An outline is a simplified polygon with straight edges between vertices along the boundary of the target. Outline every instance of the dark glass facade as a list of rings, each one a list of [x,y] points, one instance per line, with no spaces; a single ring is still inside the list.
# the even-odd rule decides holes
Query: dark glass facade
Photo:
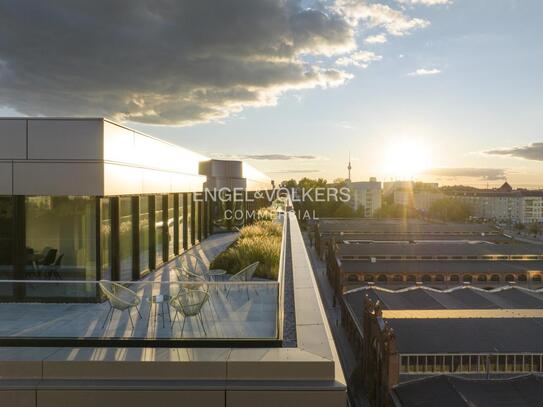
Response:
[[[112,253],[111,248],[112,244],[111,239],[112,222],[111,215],[111,204],[109,198],[102,198],[100,201],[100,256],[101,270],[100,279],[112,280]]]
[[[168,250],[165,254],[167,255],[164,257],[170,260],[175,257],[176,253],[175,252],[175,224],[176,222],[174,216],[175,209],[174,206],[174,195],[170,193],[167,197],[167,228],[165,229],[167,233],[166,237],[168,242],[167,246]]]
[[[186,216],[186,249],[190,248],[194,243],[193,226],[193,210],[192,193],[185,194],[186,212],[185,210]]]
[[[132,197],[121,197],[119,200],[119,249],[120,271],[119,281],[128,281],[132,280],[133,274],[133,265],[134,261],[133,256],[133,216],[132,209],[133,203]]]
[[[193,243],[197,244],[200,240],[200,229],[201,231],[200,224],[200,202],[198,202],[195,198],[195,194],[192,194],[193,200],[193,231],[194,235],[193,239]]]
[[[96,279],[96,207],[96,199],[89,197],[65,197],[35,196],[25,198],[25,236],[26,258],[24,270],[24,280],[67,280],[92,281]],[[25,296],[31,298],[70,297],[85,297],[92,296],[93,286],[75,284],[28,284],[24,286]],[[102,234],[111,235],[111,222],[102,224]]]
[[[155,228],[154,226],[155,234],[155,267],[158,267],[164,263],[163,254],[164,232],[163,199],[163,195],[157,195],[155,198]]]
[[[146,273],[150,270],[150,230],[149,197],[147,196],[138,196],[139,204],[139,276],[140,276]]]
[[[178,197],[178,236],[179,254],[183,251],[185,247],[186,232],[185,221],[186,217],[185,213],[184,194],[179,194]]]
[[[0,196],[0,299],[5,301],[10,299],[48,301],[96,301],[98,294],[95,283],[66,283],[66,281],[85,281],[92,282],[102,279],[128,281],[140,278],[201,240],[206,233],[205,222],[209,221],[203,203],[193,202],[193,194],[181,193],[179,194],[108,197],[56,196]],[[65,280],[58,284],[17,283],[1,284],[1,280]]]
[[[14,254],[15,250],[15,200],[11,197],[0,197],[0,280],[10,280],[14,279],[15,262],[15,258]],[[13,294],[13,285],[10,283],[0,283],[0,297],[11,297]]]

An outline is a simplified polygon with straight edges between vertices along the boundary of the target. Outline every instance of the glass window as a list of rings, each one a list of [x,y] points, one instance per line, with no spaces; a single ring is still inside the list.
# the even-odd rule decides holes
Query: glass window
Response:
[[[100,226],[101,262],[101,279],[112,280],[112,271],[111,232],[112,223],[111,220],[111,214],[110,199],[105,198],[101,200],[100,205],[101,219]]]
[[[187,217],[186,221],[187,227],[187,248],[191,248],[193,240],[192,236],[192,195],[193,194],[190,193],[186,194],[187,213],[186,211]]]
[[[37,273],[44,279],[83,280],[96,280],[96,199],[89,197],[62,197],[38,196],[26,198],[26,246],[28,251],[33,253]],[[26,295],[32,297],[74,297],[95,295],[95,285],[71,284],[58,284],[54,285],[38,284],[34,285],[28,284],[26,288]],[[112,223],[102,222],[101,232],[110,236]],[[102,205],[109,201],[103,200]]]
[[[174,197],[171,193],[168,197],[168,259],[175,257],[174,242],[175,244],[174,237],[174,225],[175,221],[174,212]]]
[[[119,247],[120,251],[119,255],[120,261],[120,281],[128,281],[132,280],[133,252],[133,243],[132,204],[132,197],[121,197],[119,200]]]
[[[193,200],[194,212],[194,241],[195,243],[199,241],[200,239],[200,229],[201,225],[200,220],[200,206],[198,201],[197,200]],[[195,199],[195,194],[193,194],[193,199]]]
[[[221,232],[229,230],[229,223],[226,217],[226,212],[228,208],[228,202],[225,201],[218,198],[217,200],[212,203],[212,217],[213,221],[212,225],[212,229],[214,233]],[[218,197],[220,196],[217,194]]]
[[[149,259],[150,257],[149,248],[149,200],[148,196],[141,196],[139,203],[139,257],[140,275],[144,273],[149,270]]]
[[[243,197],[238,195],[237,193],[233,193],[231,207],[232,205],[232,220],[231,222],[235,227],[240,228],[244,226],[245,222],[245,205]]]
[[[179,197],[179,211],[178,209],[179,215],[178,221],[179,225],[178,227],[179,229],[179,253],[181,254],[183,251],[184,245],[183,247],[184,239],[184,230],[183,226],[184,220],[184,213],[183,211],[184,207],[183,198],[183,194],[180,194]]]
[[[0,280],[7,280],[14,279],[14,252],[15,248],[14,231],[14,201],[12,197],[0,197]],[[7,283],[1,284],[0,282],[0,296],[12,296],[12,285]],[[31,253],[27,253],[30,255],[26,260],[28,262],[32,262]]]
[[[156,268],[163,263],[163,229],[164,225],[163,218],[163,199],[162,195],[156,195],[155,198],[155,238]]]

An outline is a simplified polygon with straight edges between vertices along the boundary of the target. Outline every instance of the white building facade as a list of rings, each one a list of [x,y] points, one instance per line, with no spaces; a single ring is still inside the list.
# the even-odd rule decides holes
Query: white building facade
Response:
[[[348,184],[351,194],[351,204],[354,210],[356,210],[362,206],[364,209],[364,217],[373,217],[378,209],[380,209],[382,205],[382,191],[381,182],[372,177],[369,181],[351,182]]]

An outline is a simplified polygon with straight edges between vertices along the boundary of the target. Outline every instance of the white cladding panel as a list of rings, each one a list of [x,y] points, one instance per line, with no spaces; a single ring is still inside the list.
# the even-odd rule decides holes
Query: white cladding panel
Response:
[[[76,162],[14,162],[14,189],[13,194],[18,195],[87,195],[91,196],[103,194],[103,163]]]
[[[247,180],[246,184],[247,190],[251,191],[262,190],[269,190],[272,188],[271,183],[271,178],[266,175],[249,164],[243,161],[243,177]]]
[[[15,119],[0,119],[0,159],[13,160],[0,163],[0,194],[41,195],[99,195],[97,196],[202,191],[206,177],[199,175],[199,163],[209,158],[163,140],[157,139],[100,118],[79,119],[59,118],[37,118]],[[267,189],[271,185],[268,177],[243,162],[243,175],[254,189]]]
[[[10,119],[0,120],[0,159],[26,159],[26,120]]]
[[[189,192],[202,191],[203,184],[205,177],[193,175],[188,175],[147,169],[110,163],[106,163],[104,167],[105,174],[104,195],[150,194],[159,193]]]
[[[141,166],[158,170],[170,171],[192,175],[199,175],[199,162],[207,159],[207,157],[167,142],[149,137],[136,133],[135,138],[135,152],[134,157],[137,157],[137,161]]]
[[[28,121],[28,159],[84,160],[99,160],[103,159],[102,126],[103,121],[99,119],[72,120],[66,119],[33,119]]]
[[[104,121],[104,145],[103,158],[105,161],[120,162],[128,164],[139,164],[140,162],[135,150],[135,133],[134,131],[107,121]]]
[[[13,195],[12,186],[12,162],[0,162],[0,195]]]

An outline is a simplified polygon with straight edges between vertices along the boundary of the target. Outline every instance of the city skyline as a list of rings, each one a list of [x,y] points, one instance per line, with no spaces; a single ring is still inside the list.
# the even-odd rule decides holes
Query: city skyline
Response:
[[[538,92],[543,55],[538,43],[542,29],[538,23],[543,4],[506,0],[496,2],[456,0],[395,0],[376,2],[337,0],[333,1],[239,2],[229,7],[202,3],[201,8],[184,4],[173,11],[167,2],[152,6],[144,1],[135,2],[129,14],[121,7],[108,10],[109,19],[99,7],[72,4],[44,6],[3,1],[0,7],[0,83],[4,91],[0,97],[0,116],[106,116],[132,127],[190,148],[213,158],[244,158],[277,181],[292,178],[346,178],[350,153],[353,181],[376,177],[380,180],[409,179],[496,188],[506,180],[516,187],[543,187],[543,144],[540,137],[542,97]],[[214,23],[213,34],[203,32],[199,26]],[[49,41],[38,44],[32,40],[47,32]],[[131,24],[144,23],[139,30],[131,30]]]

